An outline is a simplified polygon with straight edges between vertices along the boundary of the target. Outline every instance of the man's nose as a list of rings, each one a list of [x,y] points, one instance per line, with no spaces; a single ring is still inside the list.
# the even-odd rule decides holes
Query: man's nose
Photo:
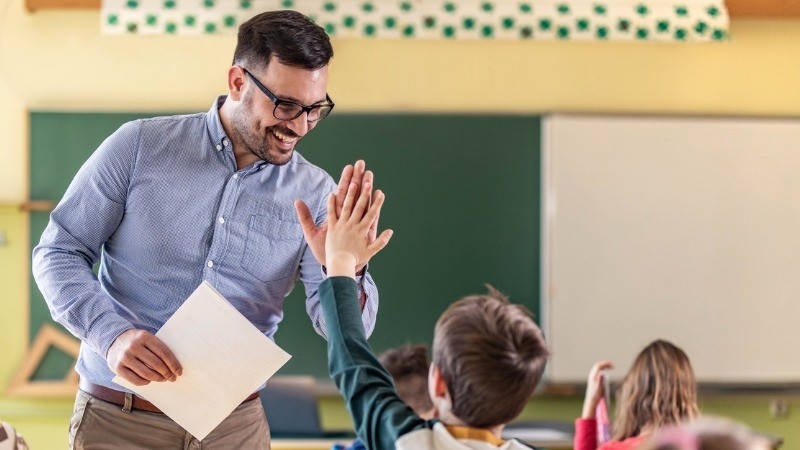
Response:
[[[287,121],[287,127],[300,137],[303,137],[308,131],[307,112],[304,111],[301,115],[290,121]]]

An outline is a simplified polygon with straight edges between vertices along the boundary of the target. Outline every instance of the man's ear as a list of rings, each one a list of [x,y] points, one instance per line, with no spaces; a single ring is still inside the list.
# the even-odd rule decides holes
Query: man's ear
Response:
[[[234,65],[229,68],[228,75],[228,80],[229,98],[234,101],[241,101],[245,82],[246,75],[244,71],[241,67]]]

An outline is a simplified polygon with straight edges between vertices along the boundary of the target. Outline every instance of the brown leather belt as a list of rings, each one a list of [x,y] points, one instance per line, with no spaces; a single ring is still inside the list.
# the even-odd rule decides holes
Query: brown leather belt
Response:
[[[135,395],[112,389],[80,379],[79,384],[79,389],[92,396],[104,401],[121,406],[124,410],[125,408],[145,411],[163,414],[161,410],[151,403]],[[259,394],[256,392],[247,397],[242,403],[246,403],[259,397]],[[126,404],[126,399],[130,403]]]

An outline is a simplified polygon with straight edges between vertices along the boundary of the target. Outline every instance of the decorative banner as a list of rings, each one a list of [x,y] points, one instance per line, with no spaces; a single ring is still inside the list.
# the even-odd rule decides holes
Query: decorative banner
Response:
[[[333,37],[356,38],[479,39],[513,39],[707,41],[727,39],[729,20],[723,0],[563,0],[221,0],[104,0],[101,14],[102,32],[110,34],[200,34],[235,33],[240,24],[256,14],[277,9],[293,9],[303,13],[322,26]]]

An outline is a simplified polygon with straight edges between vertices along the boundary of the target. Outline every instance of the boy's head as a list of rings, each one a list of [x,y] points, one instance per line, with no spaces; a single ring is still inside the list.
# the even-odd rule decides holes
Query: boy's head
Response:
[[[441,420],[446,423],[455,421],[471,427],[490,428],[508,423],[520,413],[540,380],[549,354],[543,334],[533,320],[530,311],[521,305],[511,304],[505,296],[489,285],[488,294],[466,297],[452,304],[438,320],[435,329],[433,351],[433,363],[429,381],[430,394]]]
[[[425,419],[433,418],[433,405],[427,389],[427,382],[430,364],[427,348],[423,345],[406,345],[385,351],[380,355],[379,360],[393,378],[398,394],[403,401],[408,405],[420,416]]]

